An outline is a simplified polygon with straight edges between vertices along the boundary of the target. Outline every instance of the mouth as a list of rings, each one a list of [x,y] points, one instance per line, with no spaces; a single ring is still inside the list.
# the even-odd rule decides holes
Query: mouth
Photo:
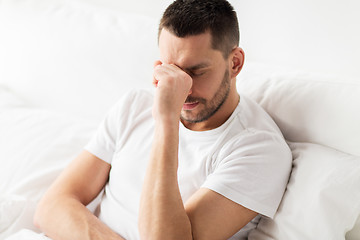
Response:
[[[182,109],[185,110],[192,110],[198,106],[199,104],[199,102],[191,102],[187,103],[184,103]]]

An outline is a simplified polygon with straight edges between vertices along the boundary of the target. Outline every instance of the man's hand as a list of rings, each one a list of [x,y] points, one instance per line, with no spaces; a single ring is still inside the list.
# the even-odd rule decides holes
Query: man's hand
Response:
[[[154,66],[153,83],[156,88],[155,100],[154,105],[153,111],[153,115],[156,120],[169,120],[178,121],[180,118],[180,113],[183,105],[187,97],[191,92],[192,82],[192,78],[184,71],[177,66],[176,65],[163,63],[160,61],[156,61]]]

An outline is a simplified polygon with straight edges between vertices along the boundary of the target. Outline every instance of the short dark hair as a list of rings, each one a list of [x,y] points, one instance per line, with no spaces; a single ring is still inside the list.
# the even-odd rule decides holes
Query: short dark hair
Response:
[[[239,43],[239,27],[236,12],[229,2],[225,0],[177,0],[168,6],[164,13],[160,22],[158,36],[164,28],[178,37],[184,37],[196,35],[204,33],[208,31],[210,32],[212,39],[212,48],[221,51],[224,57],[227,58],[235,46],[236,47]]]

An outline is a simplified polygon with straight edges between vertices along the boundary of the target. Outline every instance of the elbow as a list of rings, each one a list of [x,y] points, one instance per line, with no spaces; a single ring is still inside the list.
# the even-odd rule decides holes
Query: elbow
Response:
[[[49,219],[49,214],[51,214],[51,207],[49,203],[55,201],[47,201],[46,197],[43,197],[39,202],[36,208],[33,218],[33,222],[34,226],[43,231],[47,222],[50,222],[46,219]]]
[[[33,217],[33,222],[34,226],[38,228],[39,229],[43,228],[42,227],[42,222],[44,222],[43,219],[45,218],[44,213],[46,211],[42,210],[44,209],[44,205],[41,200],[38,204],[36,208],[35,213]]]
[[[36,211],[33,218],[33,224],[36,228],[40,229],[40,218],[38,212],[38,210],[36,210]]]

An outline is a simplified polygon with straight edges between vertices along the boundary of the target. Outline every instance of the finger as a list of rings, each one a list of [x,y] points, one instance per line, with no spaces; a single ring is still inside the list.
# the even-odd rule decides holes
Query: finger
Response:
[[[153,84],[156,88],[157,87],[160,80],[166,78],[166,76],[169,76],[169,72],[172,71],[167,68],[169,67],[164,66],[164,64],[160,65],[158,65],[154,68],[153,75]]]
[[[157,87],[158,83],[161,79],[163,79],[167,76],[172,75],[172,74],[174,70],[169,68],[169,65],[163,64],[155,66],[153,73],[153,85]]]
[[[155,71],[153,74],[153,80],[152,85],[153,83],[154,87],[157,87],[158,83],[158,81],[155,76]],[[163,63],[159,60],[156,60],[153,65],[154,69],[158,66],[161,66],[162,64]]]
[[[162,65],[162,62],[160,60],[156,60],[154,63],[153,67],[155,68],[156,66],[161,65]]]
[[[154,87],[157,87],[158,83],[158,81],[153,74],[153,79],[152,83]]]

